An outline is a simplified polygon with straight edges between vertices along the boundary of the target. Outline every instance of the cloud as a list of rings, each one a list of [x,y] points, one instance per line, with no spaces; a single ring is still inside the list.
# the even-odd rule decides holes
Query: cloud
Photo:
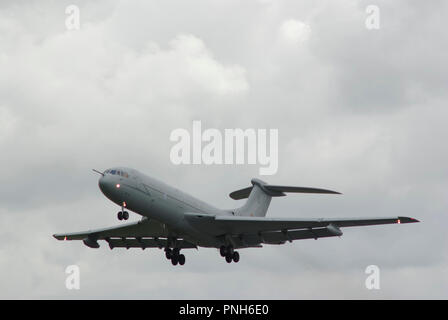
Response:
[[[300,21],[293,19],[288,19],[282,23],[279,29],[280,36],[282,41],[289,45],[299,45],[302,43],[307,41],[311,35],[311,30],[310,26]]]
[[[249,88],[249,84],[245,76],[245,69],[237,65],[225,66],[214,59],[212,53],[206,47],[202,40],[192,35],[180,35],[169,42],[170,49],[166,50],[160,49],[159,45],[152,43],[148,45],[146,51],[135,54],[131,51],[124,54],[124,63],[117,68],[116,77],[109,79],[107,84],[111,92],[117,95],[121,94],[126,97],[146,99],[148,103],[153,99],[183,99],[187,96],[194,94],[229,95],[245,93]],[[138,86],[129,87],[129,83],[138,84]]]
[[[164,152],[158,149],[157,141],[170,134],[163,129],[165,121],[187,114],[189,109],[197,109],[193,102],[199,97],[203,99],[230,99],[248,93],[249,85],[244,68],[236,64],[225,64],[218,61],[200,38],[192,35],[181,34],[167,41],[168,46],[165,50],[156,42],[148,40],[146,45],[137,51],[107,33],[110,22],[101,20],[98,24],[88,24],[78,31],[66,31],[48,36],[41,41],[35,42],[36,34],[21,32],[15,40],[7,41],[8,33],[2,34],[1,38],[8,44],[14,41],[14,53],[4,54],[0,62],[2,73],[0,81],[3,100],[1,110],[2,119],[1,138],[3,150],[9,150],[2,160],[15,165],[1,168],[5,182],[1,200],[15,208],[47,201],[61,179],[80,185],[85,182],[75,173],[78,167],[91,166],[98,152],[108,153],[111,159],[117,153],[114,148],[120,148],[129,154],[138,149],[139,144],[152,145],[151,161],[165,161]],[[16,199],[23,193],[33,195],[22,201]],[[162,146],[164,151],[169,146]]]

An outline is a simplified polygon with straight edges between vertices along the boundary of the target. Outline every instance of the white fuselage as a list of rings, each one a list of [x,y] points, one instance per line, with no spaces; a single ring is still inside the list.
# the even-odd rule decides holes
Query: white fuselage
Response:
[[[115,203],[143,216],[157,221],[164,224],[170,231],[173,237],[181,236],[203,246],[218,246],[222,243],[212,235],[208,235],[201,231],[193,229],[184,218],[185,214],[192,213],[206,214],[215,216],[222,215],[232,216],[232,211],[218,209],[190,195],[168,185],[156,179],[147,176],[134,169],[122,167],[117,167],[105,171],[104,175],[99,180],[99,187],[105,196]]]

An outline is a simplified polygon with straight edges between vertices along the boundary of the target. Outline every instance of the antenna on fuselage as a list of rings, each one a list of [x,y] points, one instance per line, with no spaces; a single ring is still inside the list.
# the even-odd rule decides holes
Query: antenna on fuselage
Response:
[[[102,175],[103,177],[104,175],[104,173],[99,171],[95,169],[92,169],[93,171],[97,173]]]

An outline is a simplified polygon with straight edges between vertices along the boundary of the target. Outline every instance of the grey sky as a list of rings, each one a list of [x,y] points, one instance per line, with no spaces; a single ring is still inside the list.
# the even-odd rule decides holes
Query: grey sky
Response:
[[[444,1],[284,1],[103,1],[2,1],[0,5],[0,177],[0,274],[1,298],[230,298],[234,299],[357,298],[448,298],[447,211],[448,170],[447,127],[448,37],[445,25],[448,4]],[[342,191],[344,196],[295,195],[273,200],[268,217],[412,216],[423,221],[419,224],[346,229],[342,238],[301,241],[278,247],[242,250],[240,263],[229,265],[212,249],[186,252],[186,266],[173,268],[159,250],[110,250],[104,243],[99,250],[90,249],[78,242],[62,243],[50,237],[53,233],[116,225],[116,206],[102,196],[91,168],[104,169],[118,165],[133,167],[221,207],[228,208],[242,205],[226,196],[231,191],[248,186],[252,177],[257,177],[259,165],[221,166],[174,166],[169,159],[171,131],[179,127],[191,130],[192,120],[201,120],[205,128],[277,128],[279,132],[279,169],[277,175],[259,177],[271,183],[322,187]],[[81,291],[68,291],[65,287],[65,267],[77,263],[81,269]],[[371,264],[381,267],[381,290],[366,290],[364,269]],[[67,31],[65,8],[72,3],[80,8],[81,30]],[[380,30],[366,30],[366,6],[372,4],[380,7]]]

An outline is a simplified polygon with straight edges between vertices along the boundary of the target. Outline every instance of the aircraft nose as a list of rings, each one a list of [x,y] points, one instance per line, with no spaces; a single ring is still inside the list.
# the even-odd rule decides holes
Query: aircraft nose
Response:
[[[106,175],[101,177],[100,178],[98,182],[99,187],[103,194],[109,197],[110,196],[117,193],[115,191],[121,187],[120,183],[113,179],[115,178],[110,176]]]
[[[100,177],[98,183],[100,190],[104,193],[106,192],[107,188],[107,182],[105,176],[101,176],[103,177]]]

